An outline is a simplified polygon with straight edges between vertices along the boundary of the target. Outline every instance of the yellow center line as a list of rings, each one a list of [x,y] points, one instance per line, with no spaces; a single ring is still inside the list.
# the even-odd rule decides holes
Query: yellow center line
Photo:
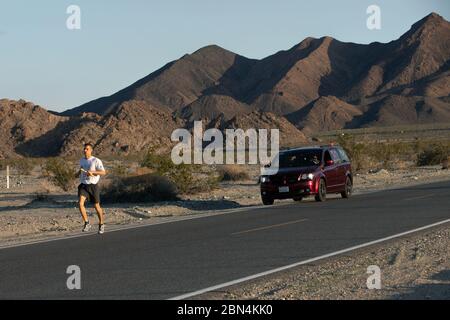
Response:
[[[247,230],[234,233],[230,234],[233,235],[238,235],[253,232],[258,231],[265,230],[278,227],[289,225],[305,221],[309,220],[307,219],[301,219],[299,220],[291,221],[284,223],[263,227],[252,229]]]

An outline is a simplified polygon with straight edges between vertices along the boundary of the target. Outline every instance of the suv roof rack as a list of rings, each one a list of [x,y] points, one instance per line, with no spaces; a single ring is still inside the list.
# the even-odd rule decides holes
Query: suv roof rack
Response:
[[[311,145],[298,147],[294,147],[290,146],[286,147],[279,151],[289,151],[305,149],[317,148],[321,148],[338,147],[342,147],[337,143],[329,143],[331,144],[317,145]]]
[[[331,143],[329,144],[319,146],[323,148],[326,147],[339,147],[341,146],[337,143]]]

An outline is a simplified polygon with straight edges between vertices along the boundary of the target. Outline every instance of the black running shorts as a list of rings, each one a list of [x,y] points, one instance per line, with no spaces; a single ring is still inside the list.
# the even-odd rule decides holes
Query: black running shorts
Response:
[[[98,185],[99,184],[80,184],[78,187],[78,198],[82,195],[86,197],[91,203],[100,203],[100,189]]]

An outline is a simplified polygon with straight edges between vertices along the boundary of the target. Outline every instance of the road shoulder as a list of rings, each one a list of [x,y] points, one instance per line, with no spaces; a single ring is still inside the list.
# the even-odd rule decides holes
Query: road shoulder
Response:
[[[361,299],[450,299],[450,253],[448,249],[450,245],[450,222],[446,224],[414,233],[398,238],[298,267],[253,280],[237,285],[193,297],[192,299],[220,299],[303,300],[342,299],[346,300]],[[374,265],[381,269],[381,289],[367,289],[367,280],[370,275],[367,268]]]

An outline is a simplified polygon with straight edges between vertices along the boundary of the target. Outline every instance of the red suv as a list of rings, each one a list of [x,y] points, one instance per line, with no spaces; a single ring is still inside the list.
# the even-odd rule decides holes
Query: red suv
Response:
[[[264,205],[272,205],[275,199],[284,199],[291,198],[297,201],[301,201],[303,197],[313,195],[315,196],[316,201],[326,201],[326,193],[340,193],[343,198],[349,198],[352,192],[353,182],[352,172],[350,159],[342,148],[338,146],[319,146],[317,147],[307,147],[280,151],[279,156],[279,168],[277,173],[272,175],[262,175],[260,178],[260,185],[262,201]]]

